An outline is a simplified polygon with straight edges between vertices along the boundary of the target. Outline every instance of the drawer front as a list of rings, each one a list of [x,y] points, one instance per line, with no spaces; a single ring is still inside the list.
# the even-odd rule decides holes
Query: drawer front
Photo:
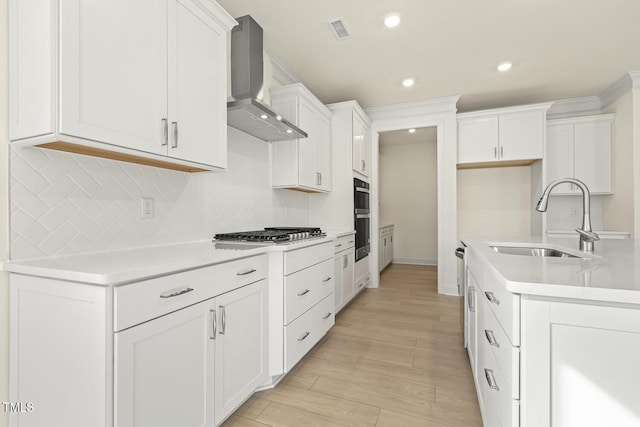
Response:
[[[510,390],[507,386],[507,381],[504,377],[493,354],[485,347],[484,353],[483,366],[479,367],[481,376],[483,377],[482,385],[484,388],[484,404],[485,411],[490,418],[495,418],[496,412],[501,420],[501,425],[512,427],[519,427],[519,400],[512,399]]]
[[[208,299],[267,277],[267,257],[263,255],[252,257],[156,278],[114,288],[114,330],[119,331],[143,322],[177,310],[192,304]]]
[[[352,248],[355,246],[355,236],[353,235],[348,235],[350,236],[346,236],[338,238],[334,243],[334,253],[339,253],[337,252],[343,251],[347,249]]]
[[[495,314],[498,321],[503,328],[508,338],[512,345],[516,346],[520,346],[520,329],[519,325],[520,313],[520,296],[511,293],[507,290],[497,274],[492,268],[485,269],[485,280],[484,287],[481,283],[482,288],[481,295],[487,302],[492,312]]]
[[[360,292],[366,288],[370,283],[370,278],[371,277],[367,276],[363,278],[362,278],[356,282],[354,286],[355,290],[354,290],[356,294]]]
[[[284,274],[288,275],[313,265],[334,257],[334,242],[330,241],[328,242],[291,251],[284,253]]]
[[[290,324],[284,327],[285,357],[285,372],[287,372],[321,339],[334,323],[335,317],[333,295],[329,295],[324,299]]]
[[[485,309],[483,315],[484,319],[483,326],[483,330],[479,331],[479,338],[484,346],[492,353],[505,380],[513,399],[519,399],[519,348],[512,346],[505,333],[496,318],[493,312],[489,309]],[[489,303],[482,301],[486,305]]]
[[[285,324],[288,324],[333,292],[334,284],[334,260],[332,258],[285,277],[284,282],[285,289],[284,293],[285,319]]]

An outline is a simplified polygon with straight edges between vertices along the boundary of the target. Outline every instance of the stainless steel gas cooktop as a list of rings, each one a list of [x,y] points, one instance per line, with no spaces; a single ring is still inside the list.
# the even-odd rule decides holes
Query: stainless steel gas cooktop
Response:
[[[269,227],[262,230],[236,232],[215,234],[214,238],[214,242],[246,242],[268,244],[283,244],[300,241],[325,237],[326,235],[319,227]]]

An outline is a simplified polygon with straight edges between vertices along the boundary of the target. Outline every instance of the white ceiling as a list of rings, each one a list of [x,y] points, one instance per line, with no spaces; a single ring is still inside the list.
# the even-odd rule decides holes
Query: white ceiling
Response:
[[[459,111],[465,111],[594,95],[598,95],[630,71],[640,70],[640,0],[324,0],[217,0],[235,18],[249,13],[264,29],[265,51],[279,59],[325,104],[355,99],[365,108],[457,95],[461,95],[458,105]],[[326,21],[343,16],[352,34],[350,39],[337,41]],[[397,12],[403,21],[395,30],[383,26],[384,16]],[[513,69],[506,73],[496,72],[496,66],[503,61],[513,62]],[[402,88],[401,80],[412,76],[417,83],[411,88]]]

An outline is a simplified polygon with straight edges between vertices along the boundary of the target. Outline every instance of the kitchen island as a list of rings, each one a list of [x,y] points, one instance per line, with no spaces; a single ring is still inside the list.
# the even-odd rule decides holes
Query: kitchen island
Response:
[[[578,238],[571,239],[534,238],[509,241],[498,239],[463,239],[468,248],[466,258],[468,314],[468,349],[484,422],[488,426],[640,426],[640,269],[640,249],[633,240],[609,240],[597,242],[593,254],[577,251]]]

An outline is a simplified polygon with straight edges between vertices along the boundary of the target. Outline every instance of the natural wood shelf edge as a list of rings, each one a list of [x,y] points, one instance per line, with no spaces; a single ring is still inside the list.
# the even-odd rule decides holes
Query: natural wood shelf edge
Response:
[[[541,159],[528,159],[526,160],[500,161],[490,162],[469,163],[457,164],[457,170],[468,169],[492,168],[501,167],[508,167],[529,166],[534,163]]]

